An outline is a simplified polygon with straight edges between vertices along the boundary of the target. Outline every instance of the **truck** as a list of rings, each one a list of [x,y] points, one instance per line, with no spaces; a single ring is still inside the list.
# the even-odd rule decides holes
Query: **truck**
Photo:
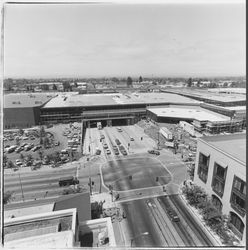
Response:
[[[102,125],[101,122],[97,122],[97,127],[100,131],[102,129]]]
[[[79,181],[76,177],[72,176],[68,176],[66,177],[61,177],[59,180],[59,186],[66,186],[79,184]]]
[[[165,127],[161,127],[159,132],[164,136],[166,140],[171,141],[173,140],[173,134],[170,130]]]
[[[180,127],[182,127],[184,131],[188,132],[191,136],[195,137],[195,132],[194,127],[193,125],[189,123],[184,121],[180,121],[179,123]]]

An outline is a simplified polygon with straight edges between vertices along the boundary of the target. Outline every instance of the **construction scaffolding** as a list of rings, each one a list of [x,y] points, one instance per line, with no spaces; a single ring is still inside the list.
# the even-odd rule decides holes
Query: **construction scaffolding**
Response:
[[[228,121],[215,122],[211,122],[209,121],[206,125],[205,132],[209,133],[210,134],[218,134],[226,132],[227,133],[231,133],[240,132],[246,127],[246,123],[245,119],[241,120],[235,119]]]

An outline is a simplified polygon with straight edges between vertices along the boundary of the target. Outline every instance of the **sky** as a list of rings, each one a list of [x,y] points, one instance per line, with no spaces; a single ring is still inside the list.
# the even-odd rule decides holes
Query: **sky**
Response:
[[[245,4],[239,4],[143,4],[102,4],[21,4],[5,4],[4,29],[4,77],[20,78],[79,77],[140,77],[179,77],[244,76],[246,71]]]

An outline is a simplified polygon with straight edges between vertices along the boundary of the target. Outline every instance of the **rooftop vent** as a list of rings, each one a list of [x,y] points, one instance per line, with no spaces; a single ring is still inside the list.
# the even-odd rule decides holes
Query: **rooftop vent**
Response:
[[[21,102],[19,101],[16,101],[12,102],[12,104],[21,104]]]
[[[40,101],[35,101],[35,104],[42,104],[42,102]]]

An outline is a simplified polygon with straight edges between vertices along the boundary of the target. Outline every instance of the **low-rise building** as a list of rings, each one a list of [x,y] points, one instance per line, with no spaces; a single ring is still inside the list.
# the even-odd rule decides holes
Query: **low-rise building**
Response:
[[[244,242],[246,237],[246,217],[245,208],[246,186],[246,134],[236,134],[232,135],[211,136],[198,139],[196,160],[194,178],[194,183],[204,188],[211,198],[216,207],[223,212],[222,213],[230,216],[230,221],[232,229],[239,238]]]

